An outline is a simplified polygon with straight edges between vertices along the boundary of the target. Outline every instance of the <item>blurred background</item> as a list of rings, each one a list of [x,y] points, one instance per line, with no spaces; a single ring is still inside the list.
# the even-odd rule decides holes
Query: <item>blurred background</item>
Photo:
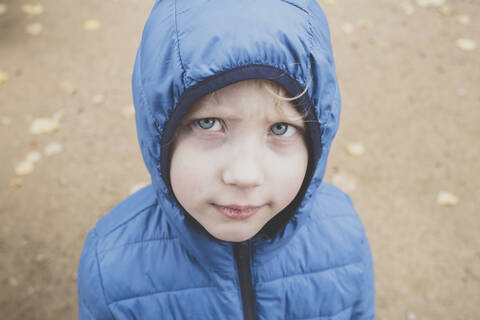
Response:
[[[377,319],[478,319],[480,311],[480,124],[480,2],[476,0],[319,0],[330,21],[334,51],[343,100],[341,126],[332,150],[326,178],[350,194],[366,227],[374,256],[377,292]],[[0,314],[3,319],[77,319],[76,273],[81,249],[88,230],[115,205],[149,180],[137,143],[131,94],[130,77],[143,26],[154,0],[55,1],[0,0]]]

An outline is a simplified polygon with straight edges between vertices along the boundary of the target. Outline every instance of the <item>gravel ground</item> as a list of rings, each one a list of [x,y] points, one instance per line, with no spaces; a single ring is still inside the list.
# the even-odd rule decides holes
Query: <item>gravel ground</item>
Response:
[[[377,288],[377,319],[477,319],[479,314],[480,280],[480,218],[477,211],[480,206],[480,86],[480,37],[480,4],[477,0],[398,1],[320,0],[330,21],[337,67],[343,98],[343,110],[340,130],[332,151],[326,178],[350,193],[368,232],[374,256]],[[0,284],[0,311],[4,319],[73,319],[77,318],[76,273],[80,253],[86,234],[95,222],[139,184],[150,181],[139,151],[131,109],[130,76],[143,25],[152,5],[152,0],[59,1],[39,0],[31,5],[23,0],[0,0]]]

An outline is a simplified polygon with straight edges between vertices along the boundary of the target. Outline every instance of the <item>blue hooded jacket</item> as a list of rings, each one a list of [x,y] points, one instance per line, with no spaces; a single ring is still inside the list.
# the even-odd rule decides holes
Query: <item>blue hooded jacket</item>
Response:
[[[155,4],[145,27],[135,63],[132,82],[138,134],[141,150],[153,183],[129,197],[114,208],[89,232],[81,257],[78,278],[79,316],[81,320],[98,319],[374,319],[374,286],[372,257],[363,226],[348,196],[323,180],[328,154],[337,129],[340,111],[340,98],[327,22],[323,12],[315,0],[159,0]],[[179,204],[172,193],[169,178],[169,148],[179,121],[199,97],[236,82],[254,78],[268,79],[282,85],[292,97],[308,88],[307,93],[297,100],[297,104],[307,116],[306,124],[309,161],[306,177],[298,196],[288,207],[276,216],[253,238],[241,243],[221,241],[208,234]]]

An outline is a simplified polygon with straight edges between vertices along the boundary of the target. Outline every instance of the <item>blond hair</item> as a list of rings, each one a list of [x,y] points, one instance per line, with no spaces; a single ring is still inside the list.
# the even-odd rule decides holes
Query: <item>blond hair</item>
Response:
[[[293,105],[295,105],[294,101],[302,97],[307,91],[309,87],[309,82],[303,91],[294,97],[290,97],[283,86],[273,81],[265,79],[251,79],[246,81],[252,82],[257,88],[264,89],[271,94],[274,98],[275,107],[282,117],[288,118],[285,113],[282,107],[282,102],[292,102]],[[297,119],[289,119],[294,120],[305,120],[307,112],[301,112],[297,107],[296,109],[302,115]],[[212,91],[209,95],[208,99],[214,99],[216,91]]]

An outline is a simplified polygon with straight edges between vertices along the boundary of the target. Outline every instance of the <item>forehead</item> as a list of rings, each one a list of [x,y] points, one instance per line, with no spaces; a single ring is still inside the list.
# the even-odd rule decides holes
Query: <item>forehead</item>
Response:
[[[282,100],[274,95],[279,95],[286,98],[284,90],[279,90],[278,86],[262,80],[246,80],[228,86],[218,90],[211,94],[203,97],[196,102],[190,112],[192,115],[200,117],[217,116],[224,116],[233,118],[252,119],[266,118],[278,121],[279,119],[293,121],[298,118],[301,123],[301,115],[295,108],[291,102]]]

